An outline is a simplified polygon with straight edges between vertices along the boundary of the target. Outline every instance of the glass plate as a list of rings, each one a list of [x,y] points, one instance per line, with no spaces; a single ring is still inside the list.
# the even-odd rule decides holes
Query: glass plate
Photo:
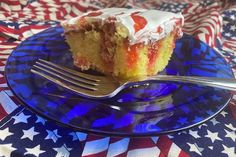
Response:
[[[9,86],[19,100],[25,105],[37,113],[49,119],[77,130],[109,135],[126,136],[150,136],[163,134],[178,131],[192,127],[202,123],[208,120],[216,115],[225,108],[231,98],[231,92],[225,90],[183,83],[163,82],[150,83],[145,85],[125,89],[113,98],[104,100],[94,100],[81,97],[70,91],[64,89],[42,78],[31,73],[30,70],[35,61],[41,58],[74,69],[71,54],[63,36],[63,29],[59,26],[46,30],[29,38],[20,44],[12,53],[8,60],[6,67],[6,77]],[[185,34],[181,39],[177,40],[173,55],[168,65],[162,73],[171,75],[202,76],[228,78],[233,78],[233,74],[230,67],[226,62],[224,58],[206,44]],[[100,75],[93,71],[88,71],[89,74]]]

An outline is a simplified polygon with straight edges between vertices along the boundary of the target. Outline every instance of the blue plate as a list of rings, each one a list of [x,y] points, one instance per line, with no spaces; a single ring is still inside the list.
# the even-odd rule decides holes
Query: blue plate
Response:
[[[183,83],[159,82],[147,84],[142,86],[125,89],[113,98],[104,100],[94,100],[81,97],[72,92],[62,88],[30,72],[32,65],[40,58],[71,68],[75,68],[72,63],[72,57],[68,47],[63,36],[63,29],[58,26],[42,32],[29,38],[20,44],[12,53],[8,60],[6,67],[6,76],[8,84],[18,99],[25,105],[37,113],[49,119],[77,130],[103,134],[121,136],[150,136],[163,134],[178,131],[192,127],[202,123],[215,116],[226,107],[231,98],[231,92],[220,89]],[[161,73],[172,75],[201,76],[225,78],[233,78],[233,74],[230,67],[226,62],[224,58],[206,44],[187,35],[177,41],[172,58],[165,70]],[[98,76],[93,70],[88,72]]]

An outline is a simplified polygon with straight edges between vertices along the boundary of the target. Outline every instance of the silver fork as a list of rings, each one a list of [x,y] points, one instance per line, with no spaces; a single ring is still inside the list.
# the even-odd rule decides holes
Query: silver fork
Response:
[[[32,73],[39,75],[65,88],[75,92],[82,96],[90,98],[110,98],[114,96],[123,89],[127,87],[147,83],[151,81],[165,81],[182,82],[202,85],[207,86],[216,87],[224,89],[236,91],[236,79],[220,78],[209,77],[187,76],[162,75],[151,76],[144,79],[140,81],[128,81],[121,84],[113,78],[109,76],[98,76],[87,74],[64,67],[45,60],[39,59],[33,66],[31,70]]]

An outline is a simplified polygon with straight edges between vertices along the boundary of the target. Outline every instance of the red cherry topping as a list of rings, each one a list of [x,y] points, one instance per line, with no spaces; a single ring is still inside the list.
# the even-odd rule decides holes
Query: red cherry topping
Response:
[[[134,22],[134,25],[135,33],[142,29],[147,25],[147,21],[144,17],[137,15],[139,12],[134,12],[136,13],[132,13],[131,16]]]
[[[161,33],[163,30],[163,28],[159,26],[157,28],[157,33]]]

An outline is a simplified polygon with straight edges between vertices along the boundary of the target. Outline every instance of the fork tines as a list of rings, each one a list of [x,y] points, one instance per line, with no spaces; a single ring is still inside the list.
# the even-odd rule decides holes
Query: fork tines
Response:
[[[39,59],[33,66],[31,70],[31,72],[32,72],[45,78],[55,83],[67,88],[75,86],[77,88],[81,88],[85,90],[95,91],[97,90],[96,86],[97,87],[100,80],[97,77],[67,68],[42,59]]]

